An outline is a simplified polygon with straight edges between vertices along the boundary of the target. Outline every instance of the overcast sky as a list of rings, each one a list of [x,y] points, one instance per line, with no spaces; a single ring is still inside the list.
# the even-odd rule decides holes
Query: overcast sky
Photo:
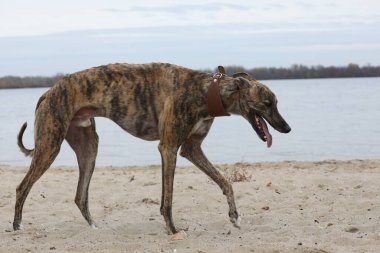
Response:
[[[155,1],[139,0],[135,1],[127,0],[74,0],[0,0],[0,76],[9,75],[50,75],[58,73],[70,73],[89,67],[116,62],[140,63],[147,62],[169,62],[193,68],[213,68],[218,65],[240,65],[248,68],[262,66],[290,66],[294,64],[317,65],[345,65],[349,63],[380,65],[380,0],[341,0],[329,1],[325,0],[313,1],[290,0],[284,1],[251,1],[238,0],[230,1],[220,0],[216,1],[202,0],[183,1],[161,0]]]

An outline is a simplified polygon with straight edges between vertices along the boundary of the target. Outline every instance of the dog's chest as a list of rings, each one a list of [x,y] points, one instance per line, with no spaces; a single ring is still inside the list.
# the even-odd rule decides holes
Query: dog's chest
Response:
[[[192,135],[202,135],[200,136],[206,135],[209,130],[210,126],[210,118],[203,118],[197,121],[197,122],[192,129],[188,136],[190,137]]]
[[[152,120],[141,119],[133,117],[126,117],[124,118],[116,121],[116,123],[126,131],[131,134],[139,138],[150,141],[157,140],[159,139],[158,126],[156,122]]]

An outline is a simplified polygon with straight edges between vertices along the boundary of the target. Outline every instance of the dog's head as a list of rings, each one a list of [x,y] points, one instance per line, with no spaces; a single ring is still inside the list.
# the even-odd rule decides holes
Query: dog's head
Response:
[[[272,137],[268,129],[266,122],[268,122],[273,128],[282,133],[287,133],[292,130],[280,114],[277,108],[277,99],[274,93],[267,87],[254,79],[246,73],[241,72],[233,75],[234,80],[233,83],[233,89],[238,92],[238,110],[243,117],[248,120],[259,137],[266,143],[269,148],[272,144]]]

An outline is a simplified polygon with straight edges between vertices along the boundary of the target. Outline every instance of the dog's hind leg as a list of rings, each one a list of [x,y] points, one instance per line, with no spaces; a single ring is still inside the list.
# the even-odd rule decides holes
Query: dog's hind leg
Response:
[[[204,122],[202,127],[199,127],[198,131],[196,131],[182,144],[181,148],[180,155],[186,158],[190,161],[211,178],[221,189],[224,195],[226,196],[229,207],[229,214],[230,220],[234,225],[236,227],[240,228],[240,223],[241,219],[238,213],[236,208],[233,190],[232,186],[226,178],[212,165],[204,154],[201,148],[201,144],[203,140],[206,136],[212,124],[213,120],[209,120]]]
[[[87,127],[82,127],[71,124],[66,135],[66,139],[69,144],[76,154],[79,166],[79,177],[76,195],[75,202],[81,212],[83,216],[91,227],[96,228],[96,226],[92,219],[89,209],[88,202],[88,193],[90,181],[94,170],[98,147],[98,136],[96,132],[95,121],[92,117],[91,121],[91,125]]]
[[[46,171],[50,166],[58,154],[59,153],[61,144],[64,138],[58,134],[53,137],[45,132],[39,132],[39,136],[38,145],[34,148],[34,153],[30,168],[22,181],[16,190],[16,195],[15,212],[13,226],[14,230],[18,230],[21,228],[22,212],[25,201],[33,185]],[[44,131],[45,129],[41,130]]]

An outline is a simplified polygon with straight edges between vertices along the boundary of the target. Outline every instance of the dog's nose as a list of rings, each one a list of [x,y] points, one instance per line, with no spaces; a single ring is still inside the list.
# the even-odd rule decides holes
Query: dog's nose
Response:
[[[284,128],[284,133],[289,133],[291,131],[291,127],[288,125],[287,124]]]

